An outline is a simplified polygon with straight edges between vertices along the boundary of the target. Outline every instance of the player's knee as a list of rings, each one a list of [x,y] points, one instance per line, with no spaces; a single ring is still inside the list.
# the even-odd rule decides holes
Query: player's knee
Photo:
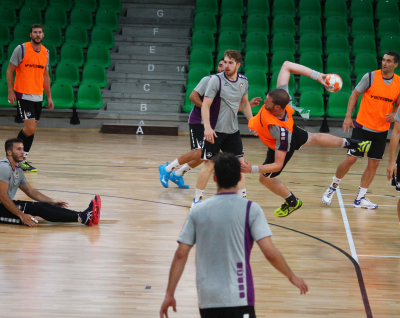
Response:
[[[352,165],[357,161],[358,157],[353,156],[349,155],[347,155],[346,159],[343,161],[348,165]]]
[[[35,133],[36,129],[36,126],[26,126],[23,130],[26,135],[29,136],[30,136]]]
[[[374,169],[375,171],[378,167],[380,163],[380,160],[373,159],[369,159],[368,162],[367,168]]]

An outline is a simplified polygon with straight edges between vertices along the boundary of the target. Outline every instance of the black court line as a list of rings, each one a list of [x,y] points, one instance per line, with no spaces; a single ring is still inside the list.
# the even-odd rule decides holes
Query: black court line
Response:
[[[340,248],[326,241],[319,238],[300,231],[295,230],[290,228],[268,222],[270,225],[278,227],[301,234],[317,240],[334,248],[343,254],[352,262],[355,269],[358,280],[360,290],[365,310],[367,318],[373,318],[372,312],[370,306],[366,290],[362,274],[361,269],[359,265],[352,256]],[[155,203],[173,206],[177,206],[181,207],[190,208],[190,207],[184,205],[180,205],[169,203],[139,199],[122,197],[117,196],[105,195],[100,195],[103,197],[115,198],[122,199],[145,202]],[[92,193],[87,193],[68,191],[58,190],[40,189],[36,189],[38,190],[47,191],[69,193],[76,194],[95,195]]]

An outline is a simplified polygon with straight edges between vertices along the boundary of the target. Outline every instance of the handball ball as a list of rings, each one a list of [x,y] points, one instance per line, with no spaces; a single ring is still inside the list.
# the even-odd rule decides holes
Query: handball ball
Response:
[[[340,76],[336,74],[328,74],[326,77],[325,81],[328,86],[327,90],[332,93],[337,92],[341,89],[343,84],[342,80]]]

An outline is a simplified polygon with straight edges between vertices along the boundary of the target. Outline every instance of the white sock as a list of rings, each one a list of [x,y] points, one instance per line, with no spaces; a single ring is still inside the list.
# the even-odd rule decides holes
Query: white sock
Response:
[[[27,157],[29,153],[30,152],[24,152],[24,156],[23,157],[25,161]]]
[[[205,190],[201,190],[196,188],[195,198],[195,202],[200,201],[198,200],[202,199],[204,191]]]
[[[349,145],[350,144],[348,140],[345,138],[343,138],[342,148],[343,146],[343,148]]]
[[[333,182],[331,183],[330,187],[337,188],[341,180],[342,179],[338,179],[335,175],[333,178]]]
[[[171,172],[174,168],[176,168],[180,165],[178,161],[178,159],[175,159],[173,162],[168,165],[167,164],[166,170],[167,172]]]
[[[360,200],[363,196],[364,198],[367,191],[367,188],[365,188],[359,187],[359,190],[357,195],[356,200]]]
[[[186,163],[185,165],[181,167],[178,171],[175,172],[176,176],[181,176],[185,173],[193,169]]]
[[[238,195],[239,195],[243,198],[247,198],[247,193],[246,189],[241,189],[243,190],[238,190]]]

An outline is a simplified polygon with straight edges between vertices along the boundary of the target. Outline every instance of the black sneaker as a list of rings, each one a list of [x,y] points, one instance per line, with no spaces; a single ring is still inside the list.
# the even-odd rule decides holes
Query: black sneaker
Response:
[[[20,161],[19,165],[25,173],[26,172],[37,172],[37,168],[33,167],[30,163],[25,160],[21,162]]]
[[[83,212],[79,213],[79,218],[78,220],[83,224],[88,226],[92,226],[93,222],[94,215],[93,210],[95,206],[95,202],[96,201],[92,200],[87,209]]]

